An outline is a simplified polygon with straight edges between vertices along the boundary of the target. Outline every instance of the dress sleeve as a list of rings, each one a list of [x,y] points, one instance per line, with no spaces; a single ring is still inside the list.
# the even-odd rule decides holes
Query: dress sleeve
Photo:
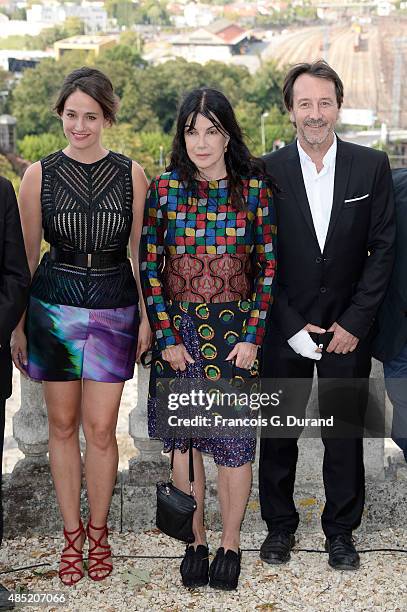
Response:
[[[266,320],[272,301],[272,285],[276,269],[276,260],[275,256],[276,246],[276,228],[275,213],[271,191],[265,184],[261,182],[259,193],[259,201],[254,222],[254,259],[256,268],[255,272],[252,301],[252,309],[242,332],[241,341],[261,345],[264,340]]]
[[[143,226],[140,247],[140,276],[147,309],[147,313],[160,351],[181,341],[177,331],[171,327],[165,296],[165,287],[163,286],[161,272],[164,261],[164,249],[166,218],[166,189],[160,186],[160,180],[156,179],[151,182],[146,198]]]

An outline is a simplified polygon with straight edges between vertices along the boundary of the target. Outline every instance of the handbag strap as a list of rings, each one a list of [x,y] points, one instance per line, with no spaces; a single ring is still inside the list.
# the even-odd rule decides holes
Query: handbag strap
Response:
[[[195,496],[193,485],[194,481],[194,471],[193,452],[192,439],[190,436],[189,441],[189,450],[188,448],[189,456],[189,477],[190,489],[191,495]],[[172,483],[173,477],[172,478],[173,471],[174,460],[175,444],[175,437],[173,437],[172,444],[171,454],[170,471],[170,480]],[[182,377],[181,373],[177,370],[177,377]],[[188,406],[188,415],[190,418],[190,406]]]

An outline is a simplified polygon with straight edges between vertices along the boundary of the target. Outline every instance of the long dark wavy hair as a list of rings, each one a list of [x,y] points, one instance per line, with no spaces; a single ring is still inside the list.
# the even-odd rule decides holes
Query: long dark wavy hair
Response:
[[[243,193],[243,187],[242,178],[256,177],[265,179],[271,187],[273,181],[267,175],[264,161],[253,156],[244,142],[243,135],[230,102],[223,93],[215,89],[205,87],[196,89],[186,95],[181,103],[178,113],[176,131],[173,141],[168,171],[178,171],[180,179],[192,193],[196,192],[197,186],[197,177],[199,173],[197,166],[192,162],[187,153],[184,134],[186,124],[193,128],[199,113],[211,121],[216,128],[223,134],[229,137],[225,158],[230,200],[234,208],[238,210],[243,210],[247,208]]]

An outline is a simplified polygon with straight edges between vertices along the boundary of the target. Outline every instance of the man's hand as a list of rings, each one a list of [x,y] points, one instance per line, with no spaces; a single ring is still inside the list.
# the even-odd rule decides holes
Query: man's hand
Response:
[[[163,350],[161,355],[164,360],[168,361],[170,366],[176,371],[185,371],[188,363],[194,363],[194,360],[188,352],[184,344],[179,344],[175,346],[170,346]]]
[[[321,359],[322,355],[321,356],[322,351],[312,339],[309,333],[319,333],[317,334],[325,333],[325,329],[324,329],[312,324],[307,324],[303,329],[287,340],[290,347],[298,354],[309,359],[313,359],[317,361]]]
[[[334,352],[337,354],[346,354],[355,350],[359,341],[358,338],[347,331],[337,323],[335,321],[328,330],[330,332],[334,331],[334,335],[331,341],[326,350],[329,353]]]
[[[326,332],[326,330],[320,327],[309,323],[303,329],[308,332],[320,334],[322,334]]]

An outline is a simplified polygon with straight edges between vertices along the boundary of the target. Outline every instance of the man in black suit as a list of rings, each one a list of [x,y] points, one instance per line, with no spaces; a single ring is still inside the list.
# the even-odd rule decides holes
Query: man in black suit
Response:
[[[10,339],[11,333],[20,319],[25,307],[31,278],[26,257],[16,197],[11,182],[0,176],[0,544],[3,536],[3,516],[1,504],[1,465],[2,461],[5,419],[5,406],[6,400],[11,394],[12,372],[12,364],[10,352]],[[0,601],[5,602],[4,593],[5,589],[0,585]],[[3,605],[2,609],[6,609]]]
[[[393,416],[392,437],[402,450],[407,463],[407,168],[393,170],[393,179],[397,229],[396,236],[395,262],[385,298],[379,310],[377,318],[378,324],[378,333],[374,340],[373,349],[374,356],[383,362],[386,387],[387,392],[393,405]]]
[[[291,407],[305,411],[311,389],[315,364],[318,372],[319,407],[321,416],[331,414],[333,409],[345,419],[364,414],[368,395],[367,380],[370,374],[372,327],[378,307],[383,298],[393,262],[394,224],[391,177],[388,159],[385,153],[341,141],[333,131],[343,99],[343,85],[337,73],[324,61],[294,66],[286,77],[283,90],[285,104],[297,132],[297,141],[264,157],[267,168],[281,190],[275,195],[278,229],[277,254],[278,267],[275,297],[263,350],[263,378],[301,379],[300,396],[292,396],[293,383],[286,385],[287,396],[291,396]],[[360,436],[331,437],[322,433],[324,451],[323,474],[326,498],[322,519],[330,565],[336,569],[358,569],[359,557],[353,544],[352,531],[360,525],[364,502],[363,441]],[[297,437],[261,438],[259,485],[262,515],[270,531],[261,548],[260,558],[267,563],[283,563],[289,560],[299,519],[293,499],[296,465],[298,454]],[[340,379],[345,388],[332,390],[329,384]],[[314,340],[325,345],[323,352]]]

